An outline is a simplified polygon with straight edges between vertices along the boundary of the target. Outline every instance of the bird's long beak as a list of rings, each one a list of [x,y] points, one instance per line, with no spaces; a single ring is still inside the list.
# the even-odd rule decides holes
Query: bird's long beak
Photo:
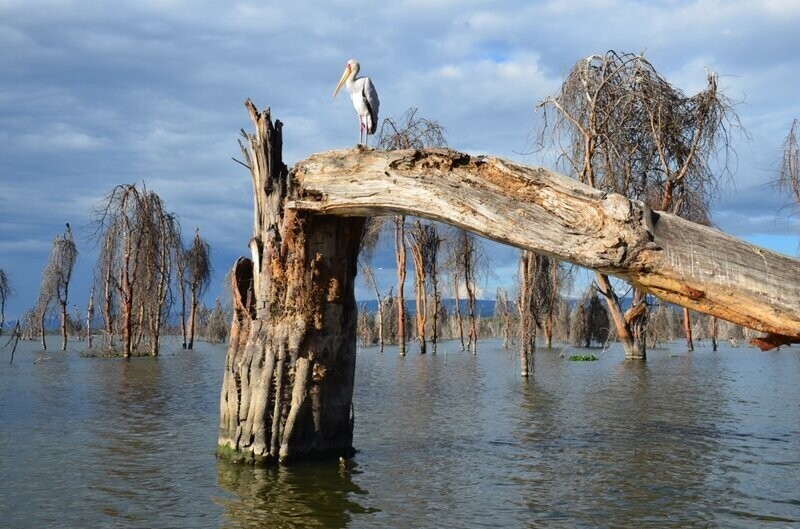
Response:
[[[348,64],[345,69],[341,77],[333,94],[333,98],[335,98],[342,85],[343,85],[350,74],[351,68],[349,64]]]

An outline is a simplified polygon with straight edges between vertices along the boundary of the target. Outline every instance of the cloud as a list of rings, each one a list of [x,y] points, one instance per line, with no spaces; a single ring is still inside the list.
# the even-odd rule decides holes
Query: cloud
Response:
[[[351,146],[356,139],[355,116],[347,97],[331,101],[330,95],[347,58],[356,57],[379,89],[383,116],[398,116],[411,105],[446,127],[452,147],[518,159],[533,128],[533,106],[556,87],[577,59],[612,48],[625,51],[647,50],[647,56],[664,75],[690,94],[705,84],[705,67],[718,71],[751,134],[752,142],[740,142],[736,188],[719,200],[715,215],[720,226],[740,234],[791,235],[791,222],[769,223],[782,200],[760,189],[772,176],[781,141],[793,117],[800,116],[800,104],[794,91],[800,80],[800,61],[793,46],[800,13],[797,2],[770,0],[762,3],[712,0],[635,2],[631,0],[492,2],[481,0],[408,0],[400,2],[229,2],[174,0],[119,1],[89,10],[78,0],[1,0],[0,5],[0,64],[6,81],[0,89],[0,217],[14,229],[2,231],[2,266],[12,268],[15,278],[36,271],[46,256],[34,258],[34,241],[49,241],[68,217],[74,226],[88,225],[94,206],[114,184],[144,181],[162,195],[189,231],[197,224],[220,251],[216,252],[217,270],[225,270],[250,235],[251,205],[249,175],[229,158],[240,156],[236,142],[239,129],[251,127],[241,102],[248,96],[285,122],[285,159],[291,163],[315,151]],[[515,257],[498,253],[497,276],[481,286],[490,295],[495,284],[509,285]],[[378,260],[386,267],[380,275],[389,285],[394,274],[388,246]],[[22,287],[13,308],[27,302],[36,294]]]

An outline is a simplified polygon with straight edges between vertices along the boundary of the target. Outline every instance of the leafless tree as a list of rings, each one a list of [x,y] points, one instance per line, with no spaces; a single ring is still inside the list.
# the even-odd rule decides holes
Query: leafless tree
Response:
[[[397,270],[397,293],[396,300],[397,322],[397,336],[399,352],[400,356],[405,356],[406,352],[405,341],[405,311],[404,288],[406,273],[406,250],[405,233],[406,225],[405,216],[394,216],[394,235],[395,251]]]
[[[559,163],[581,181],[597,188],[618,193],[643,201],[655,209],[665,210],[687,217],[705,213],[710,202],[730,174],[729,163],[734,158],[730,140],[732,128],[739,123],[730,101],[718,88],[716,75],[709,72],[707,88],[693,96],[687,96],[667,82],[642,55],[622,54],[610,51],[604,55],[593,55],[579,61],[570,72],[556,95],[547,98],[539,105],[543,109],[542,144],[548,137],[560,154]],[[641,358],[645,357],[646,300],[644,295],[634,291],[634,304],[625,314],[607,276],[597,273],[597,289],[604,297],[628,357]]]
[[[227,337],[229,325],[230,315],[226,313],[219,298],[217,298],[213,309],[210,314],[204,329],[204,335],[206,340],[211,343],[223,343]]]
[[[39,327],[43,350],[47,349],[45,334],[45,319],[51,308],[51,304],[55,301],[59,303],[61,318],[62,350],[66,350],[67,338],[67,309],[69,286],[73,269],[78,254],[70,227],[68,222],[64,233],[55,237],[53,241],[47,263],[45,267],[35,310],[39,323]]]
[[[438,288],[438,280],[431,278],[437,274],[436,262],[438,258],[438,251],[441,241],[434,225],[429,223],[423,223],[419,220],[415,220],[411,225],[407,233],[407,244],[412,256],[415,273],[415,289],[416,311],[415,316],[417,335],[420,346],[420,354],[425,354],[427,350],[426,343],[426,336],[427,318],[430,311],[429,302],[429,295],[434,298],[433,321],[436,322],[438,307],[438,293],[434,287],[435,284]],[[434,334],[435,332],[436,323],[434,323]]]
[[[0,337],[2,334],[5,321],[5,307],[7,299],[11,293],[10,283],[8,275],[3,269],[0,269]]]
[[[101,245],[97,268],[104,283],[104,317],[108,343],[111,347],[117,318],[113,312],[115,308],[120,311],[119,322],[123,347],[123,356],[128,359],[147,334],[149,341],[149,354],[158,355],[160,331],[168,310],[167,303],[176,246],[179,239],[179,229],[176,217],[167,211],[163,202],[158,195],[144,188],[140,191],[135,185],[120,185],[115,187],[106,199],[96,218],[95,238]]]
[[[798,142],[798,119],[793,119],[789,132],[784,140],[782,156],[777,178],[775,183],[780,191],[784,194],[790,196],[790,203],[796,208],[800,207],[800,145]]]
[[[210,248],[208,242],[201,238],[199,234],[199,229],[196,229],[192,245],[186,253],[184,258],[186,273],[185,281],[188,287],[189,295],[189,303],[188,338],[187,348],[192,350],[193,344],[196,310],[200,298],[207,288],[210,282],[211,273]]]
[[[374,217],[367,220],[361,243],[361,249],[359,255],[359,265],[366,281],[375,294],[377,305],[376,331],[380,352],[383,352],[385,340],[384,330],[385,314],[385,303],[377,284],[371,264],[375,251],[380,240],[380,236],[385,230],[388,217]]]
[[[418,115],[418,108],[409,108],[399,119],[387,118],[382,123],[377,142],[379,148],[386,150],[419,149],[426,147],[446,147],[445,129],[437,122]]]
[[[495,307],[495,315],[501,319],[501,333],[503,341],[501,346],[505,349],[509,349],[511,338],[510,334],[511,318],[511,307],[509,301],[508,292],[504,289],[498,287],[496,292]]]
[[[86,331],[85,340],[87,348],[90,349],[92,348],[93,344],[92,345],[93,337],[91,331],[91,323],[94,316],[94,309],[95,286],[94,283],[91,287],[89,296],[87,304],[87,310],[85,330]]]
[[[418,149],[426,147],[446,147],[445,130],[438,122],[419,116],[417,108],[409,108],[399,119],[387,118],[383,121],[378,135],[377,144],[379,148],[387,150],[412,149]],[[406,272],[406,221],[405,216],[396,216],[394,220],[394,229],[395,251],[398,277],[396,306],[398,327],[398,343],[400,355],[405,355],[405,326],[404,287]]]
[[[543,319],[550,309],[550,304],[553,298],[552,293],[553,285],[551,272],[554,264],[549,257],[528,251],[522,251],[520,259],[519,289],[518,302],[521,377],[528,377],[532,370],[536,343],[537,329],[543,327]]]

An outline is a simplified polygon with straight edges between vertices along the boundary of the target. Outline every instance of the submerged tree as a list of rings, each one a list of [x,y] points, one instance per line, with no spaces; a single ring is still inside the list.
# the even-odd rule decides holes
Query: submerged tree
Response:
[[[543,317],[549,312],[553,297],[552,293],[553,285],[551,272],[554,266],[552,259],[543,255],[539,255],[529,251],[523,251],[520,260],[519,293],[518,300],[519,322],[520,357],[520,368],[522,377],[527,377],[532,370],[533,358],[537,333],[537,328],[543,328]]]
[[[419,116],[417,108],[409,108],[399,119],[387,118],[382,122],[377,141],[378,147],[385,150],[418,149],[429,147],[446,147],[445,129],[436,121]],[[395,216],[394,221],[394,238],[397,269],[397,297],[396,302],[399,352],[402,357],[406,354],[405,341],[405,311],[404,288],[406,272],[406,216]],[[421,352],[425,349],[421,341]]]
[[[8,275],[4,269],[0,269],[0,337],[2,334],[5,321],[5,309],[6,301],[11,292],[10,284]]]
[[[406,274],[405,216],[394,216],[394,236],[395,252],[397,268],[397,295],[396,300],[397,322],[397,334],[399,354],[404,357],[406,353],[405,340],[405,310],[404,289]]]
[[[427,350],[426,345],[426,334],[427,318],[430,310],[429,303],[429,293],[434,298],[433,321],[436,322],[438,307],[438,292],[433,288],[435,284],[438,289],[438,281],[432,277],[436,275],[437,271],[436,262],[438,258],[438,249],[441,242],[434,225],[416,220],[412,224],[407,234],[407,241],[412,257],[415,273],[415,291],[416,309],[415,316],[417,336],[420,346],[420,354],[425,354]],[[434,337],[433,343],[435,348],[436,338]],[[434,335],[436,327],[434,322]]]
[[[688,97],[667,82],[643,56],[610,51],[604,55],[593,55],[579,61],[569,73],[557,94],[544,100],[540,105],[544,110],[542,133],[549,131],[554,145],[560,150],[560,162],[580,181],[594,187],[643,201],[651,207],[688,217],[706,209],[722,183],[711,163],[718,161],[725,175],[729,158],[731,125],[738,122],[729,100],[718,90],[716,74],[708,74],[708,86],[698,94]],[[631,308],[624,312],[607,274],[597,273],[598,292],[604,296],[628,358],[645,358],[646,297],[636,288]]]
[[[61,349],[65,351],[67,343],[67,309],[69,286],[74,266],[78,253],[70,227],[68,222],[64,233],[55,237],[53,241],[47,263],[43,272],[43,277],[34,311],[38,320],[43,350],[47,349],[45,334],[45,321],[54,301],[58,302],[60,309],[62,342]]]
[[[158,355],[160,330],[166,317],[166,305],[174,262],[175,248],[179,239],[179,225],[174,215],[166,211],[164,203],[158,195],[144,188],[140,191],[135,185],[119,185],[112,190],[96,220],[97,228],[94,236],[101,245],[97,267],[104,282],[104,316],[109,345],[113,343],[114,324],[117,318],[113,313],[115,308],[120,311],[119,320],[124,357],[129,358],[145,338],[149,338],[149,354]]]
[[[381,233],[385,231],[387,217],[374,217],[367,220],[361,242],[361,247],[359,255],[359,265],[366,281],[375,294],[377,305],[377,315],[376,319],[377,327],[376,331],[380,352],[383,352],[385,339],[384,327],[385,317],[385,302],[379,290],[371,265],[375,250],[379,242]]]
[[[210,246],[199,234],[199,229],[196,229],[192,245],[184,254],[185,280],[189,293],[189,316],[187,330],[187,349],[192,349],[194,336],[196,311],[200,298],[207,288],[210,282],[211,273]]]

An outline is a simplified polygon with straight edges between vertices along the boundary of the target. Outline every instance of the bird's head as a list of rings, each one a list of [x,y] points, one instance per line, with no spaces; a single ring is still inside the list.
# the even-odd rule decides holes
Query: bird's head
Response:
[[[360,69],[359,63],[353,59],[349,59],[346,64],[345,69],[341,77],[333,94],[333,98],[335,98],[342,85],[344,84],[349,77],[353,77],[357,74]]]

